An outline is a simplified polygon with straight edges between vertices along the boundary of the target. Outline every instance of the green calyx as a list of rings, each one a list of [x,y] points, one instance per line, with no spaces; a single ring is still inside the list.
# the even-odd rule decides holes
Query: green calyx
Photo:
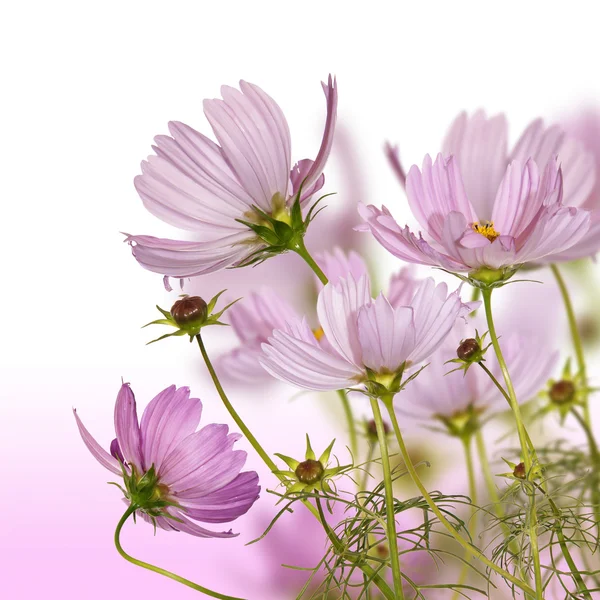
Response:
[[[499,269],[493,269],[486,267],[482,267],[477,270],[469,272],[468,277],[465,279],[473,286],[482,289],[490,289],[503,286],[515,273],[517,268],[511,267],[507,267]]]
[[[479,417],[484,410],[471,405],[466,409],[455,413],[451,416],[439,415],[435,415],[435,418],[442,422],[445,426],[449,435],[465,440],[469,440],[477,431],[480,427],[480,422]]]
[[[331,493],[332,489],[329,480],[349,469],[352,465],[329,467],[328,465],[335,440],[334,439],[321,455],[317,458],[311,446],[310,440],[307,433],[306,438],[307,447],[304,459],[301,461],[279,453],[274,454],[288,466],[290,470],[278,471],[274,474],[285,476],[287,481],[286,495],[302,493],[309,493],[315,490]]]
[[[239,300],[232,302],[216,313],[213,313],[218,299],[227,290],[222,290],[207,303],[200,297],[183,295],[180,300],[176,301],[170,312],[156,306],[164,318],[153,321],[142,327],[159,324],[173,327],[177,330],[164,335],[147,343],[150,344],[172,336],[181,336],[188,335],[191,342],[200,332],[202,328],[213,325],[224,326],[228,325],[219,321],[224,312]]]
[[[405,361],[396,371],[392,372],[386,370],[379,372],[366,368],[367,375],[367,379],[363,382],[366,389],[362,392],[369,397],[377,399],[387,398],[391,398],[396,394],[403,390],[408,383],[418,376],[427,365],[422,367],[406,379],[403,379],[404,373],[408,365]]]
[[[281,194],[276,193],[271,200],[272,208],[269,214],[254,205],[251,211],[245,215],[247,219],[237,219],[237,221],[245,225],[256,234],[256,242],[262,246],[247,257],[236,267],[241,267],[258,264],[271,257],[291,250],[296,252],[304,250],[303,238],[311,221],[313,220],[323,207],[315,211],[319,203],[330,194],[325,195],[318,199],[303,218],[300,200],[302,192],[302,185],[295,197],[291,208],[288,207],[285,200]]]

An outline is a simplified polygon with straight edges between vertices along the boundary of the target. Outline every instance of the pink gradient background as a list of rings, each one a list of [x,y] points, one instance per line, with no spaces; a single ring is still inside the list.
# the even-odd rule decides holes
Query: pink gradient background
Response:
[[[240,77],[258,83],[277,99],[289,119],[296,158],[313,155],[320,139],[325,108],[318,82],[334,71],[340,85],[340,131],[327,173],[326,191],[338,191],[320,218],[339,228],[335,205],[362,200],[393,205],[402,195],[381,151],[384,140],[399,141],[407,165],[438,149],[442,134],[458,110],[484,107],[509,113],[513,138],[537,114],[551,116],[600,95],[595,21],[584,17],[586,4],[555,11],[546,3],[505,3],[503,12],[475,2],[464,2],[459,9],[444,3],[378,3],[356,10],[345,2],[288,4],[277,2],[107,2],[22,2],[3,7],[0,19],[3,142],[0,146],[3,208],[0,247],[5,272],[0,297],[3,318],[0,375],[0,459],[3,525],[0,532],[0,598],[20,599],[193,598],[195,592],[125,563],[116,553],[111,536],[123,509],[118,490],[104,483],[112,478],[89,456],[78,435],[70,409],[75,406],[87,427],[105,445],[113,438],[112,410],[121,377],[131,382],[141,409],[159,390],[170,384],[187,385],[204,401],[204,421],[231,422],[207,380],[195,350],[180,340],[144,347],[151,334],[139,327],[155,317],[154,304],[169,307],[177,293],[166,294],[158,277],[137,267],[118,231],[172,235],[172,230],[145,212],[131,183],[156,134],[165,132],[168,119],[180,119],[206,133],[200,100],[217,95],[220,83],[234,84]],[[234,540],[202,540],[128,524],[122,540],[130,553],[226,593],[261,599],[296,597],[277,588],[282,563],[297,561],[311,567],[323,546],[318,531],[309,530],[313,548],[297,555],[307,524],[281,523],[271,540],[246,548],[268,520],[274,500],[264,489],[274,484],[252,454],[247,465],[262,472],[263,493],[255,511],[231,525],[242,534]],[[307,430],[318,449],[337,436],[340,460],[345,456],[344,420],[333,395],[297,395],[295,390],[275,383],[252,394],[241,386],[227,386],[237,407],[269,451],[300,455]],[[508,308],[505,314],[531,328],[535,320],[555,340],[563,340],[564,320],[538,309],[558,304],[553,286],[524,285],[513,297],[530,303],[529,313]],[[414,429],[412,437],[446,452],[433,466],[446,492],[463,491],[463,479],[450,469],[459,448]],[[290,256],[243,274],[247,286],[267,275],[298,302],[304,294],[283,277],[296,257]],[[399,265],[377,247],[373,261],[381,278]],[[232,333],[219,331],[208,335],[210,347],[225,348]],[[217,289],[224,279],[194,283],[194,290]],[[292,542],[287,555],[277,544],[278,538]],[[406,205],[397,201],[394,214],[407,216]],[[589,362],[597,382],[597,352]],[[548,49],[560,38],[560,49]]]

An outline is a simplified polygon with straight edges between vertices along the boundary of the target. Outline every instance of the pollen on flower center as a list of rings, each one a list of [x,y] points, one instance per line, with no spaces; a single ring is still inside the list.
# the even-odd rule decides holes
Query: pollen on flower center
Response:
[[[316,328],[318,329],[313,330],[314,337],[315,337],[317,341],[319,341],[323,338],[324,334],[324,331],[322,327]]]
[[[495,230],[493,222],[489,221],[486,221],[481,223],[477,222],[472,224],[472,228],[475,232],[480,234],[487,238],[491,243],[501,235]]]

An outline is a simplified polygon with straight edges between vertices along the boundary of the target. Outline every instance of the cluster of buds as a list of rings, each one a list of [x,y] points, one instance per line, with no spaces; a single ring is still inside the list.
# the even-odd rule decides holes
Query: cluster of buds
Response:
[[[283,475],[287,481],[287,494],[308,493],[315,491],[323,491],[327,493],[332,493],[330,482],[332,478],[341,474],[352,466],[343,466],[329,467],[331,452],[335,441],[334,439],[321,455],[317,458],[311,446],[310,440],[307,433],[306,439],[307,445],[304,460],[300,461],[279,453],[275,454],[289,467],[290,471],[278,471],[275,475]]]
[[[214,314],[213,311],[219,298],[226,290],[222,290],[207,303],[201,297],[184,295],[172,305],[170,312],[156,306],[164,318],[153,321],[144,326],[159,324],[172,326],[177,330],[164,335],[148,343],[153,343],[172,336],[179,336],[188,335],[191,341],[199,334],[201,329],[207,326],[214,325],[226,326],[219,319],[225,311],[239,300],[232,302]]]

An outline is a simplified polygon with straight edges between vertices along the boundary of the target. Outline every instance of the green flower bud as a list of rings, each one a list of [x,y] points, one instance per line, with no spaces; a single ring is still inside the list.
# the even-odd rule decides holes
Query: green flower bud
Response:
[[[570,403],[574,400],[576,393],[576,388],[572,381],[566,380],[560,380],[551,386],[549,394],[551,400],[554,404],[561,405]]]

